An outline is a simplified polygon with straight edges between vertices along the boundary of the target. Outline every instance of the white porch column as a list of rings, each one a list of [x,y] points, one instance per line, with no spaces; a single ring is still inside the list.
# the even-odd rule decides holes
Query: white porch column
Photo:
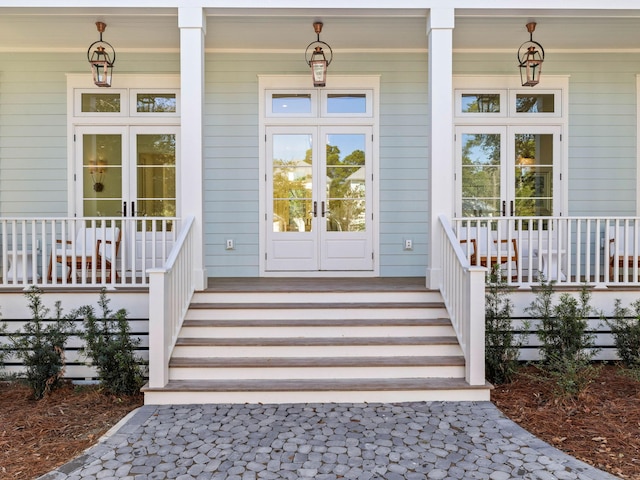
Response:
[[[204,94],[204,37],[206,33],[206,19],[203,9],[198,7],[181,7],[178,11],[178,24],[180,31],[181,114],[181,126],[180,159],[181,163],[180,176],[180,216],[183,218],[191,215],[195,218],[194,229],[195,242],[193,255],[194,271],[194,281],[196,290],[203,290],[207,284],[207,276],[204,263],[203,196],[204,185],[203,178],[203,116]]]
[[[426,274],[426,288],[439,289],[442,273],[441,242],[443,236],[436,234],[439,227],[438,215],[443,214],[451,219],[454,209],[454,185],[453,122],[452,37],[454,25],[454,8],[431,8],[427,26],[428,42],[428,96],[430,109],[429,152],[429,190],[430,194],[429,233],[429,264]]]

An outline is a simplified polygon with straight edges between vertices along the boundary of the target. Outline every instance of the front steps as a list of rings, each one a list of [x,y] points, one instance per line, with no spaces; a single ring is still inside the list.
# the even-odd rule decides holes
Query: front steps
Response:
[[[391,288],[387,290],[338,292],[334,291],[258,292],[202,292],[195,295],[173,352],[169,367],[169,383],[162,389],[145,389],[145,404],[237,403],[383,402],[489,400],[489,386],[471,387],[464,380],[465,362],[439,293],[418,289],[414,291],[395,291]]]

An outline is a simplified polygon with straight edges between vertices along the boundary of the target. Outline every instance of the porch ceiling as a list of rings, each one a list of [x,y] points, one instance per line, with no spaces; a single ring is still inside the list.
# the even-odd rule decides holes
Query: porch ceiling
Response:
[[[296,9],[285,11],[253,11],[240,13],[235,10],[209,12],[206,41],[206,49],[301,51],[315,36],[311,25],[316,19],[325,23],[321,38],[337,50],[418,50],[427,48],[426,25],[426,11],[413,10],[381,11],[317,10],[312,16],[309,11]],[[108,26],[104,36],[118,51],[179,50],[179,35],[176,9],[167,8],[139,9],[37,9],[1,8],[0,13],[0,51],[83,51],[99,37],[95,27],[96,20],[104,21]],[[597,50],[640,50],[640,38],[637,34],[640,24],[640,9],[632,11],[550,11],[456,10],[456,28],[454,32],[454,49],[459,50],[515,50],[528,36],[524,25],[533,19],[539,23],[533,38],[545,46],[546,51]]]

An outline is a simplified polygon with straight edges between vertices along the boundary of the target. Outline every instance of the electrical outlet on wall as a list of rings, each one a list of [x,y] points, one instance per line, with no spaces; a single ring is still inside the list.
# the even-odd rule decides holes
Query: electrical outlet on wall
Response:
[[[233,239],[227,239],[226,242],[226,250],[232,250],[235,248]]]
[[[404,244],[404,249],[407,250],[412,250],[413,248],[412,240],[410,239],[405,239]]]

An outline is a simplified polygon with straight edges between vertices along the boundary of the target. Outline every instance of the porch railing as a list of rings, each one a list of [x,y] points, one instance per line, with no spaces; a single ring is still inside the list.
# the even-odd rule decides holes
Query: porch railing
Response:
[[[193,253],[195,242],[195,236],[193,232],[193,218],[189,218],[185,221],[173,251],[162,268],[150,269],[149,304],[149,388],[163,388],[168,381],[168,367],[171,354],[193,295],[195,288]]]
[[[36,286],[102,286],[135,287],[149,285],[147,269],[163,266],[175,243],[180,223],[178,218],[143,217],[121,218],[100,217],[84,218],[48,218],[0,218],[0,288]]]
[[[507,282],[515,285],[536,283],[543,279],[566,285],[586,283],[603,286],[626,285],[640,286],[640,217],[501,217],[497,218],[458,218],[453,221],[457,239],[469,261],[477,266],[500,264]]]
[[[470,265],[469,261],[446,217],[439,216],[441,227],[440,234],[442,269],[442,279],[440,290],[442,295],[459,342],[464,354],[466,367],[465,378],[470,385],[485,385],[485,346],[484,342],[485,328],[484,318],[485,268]]]

